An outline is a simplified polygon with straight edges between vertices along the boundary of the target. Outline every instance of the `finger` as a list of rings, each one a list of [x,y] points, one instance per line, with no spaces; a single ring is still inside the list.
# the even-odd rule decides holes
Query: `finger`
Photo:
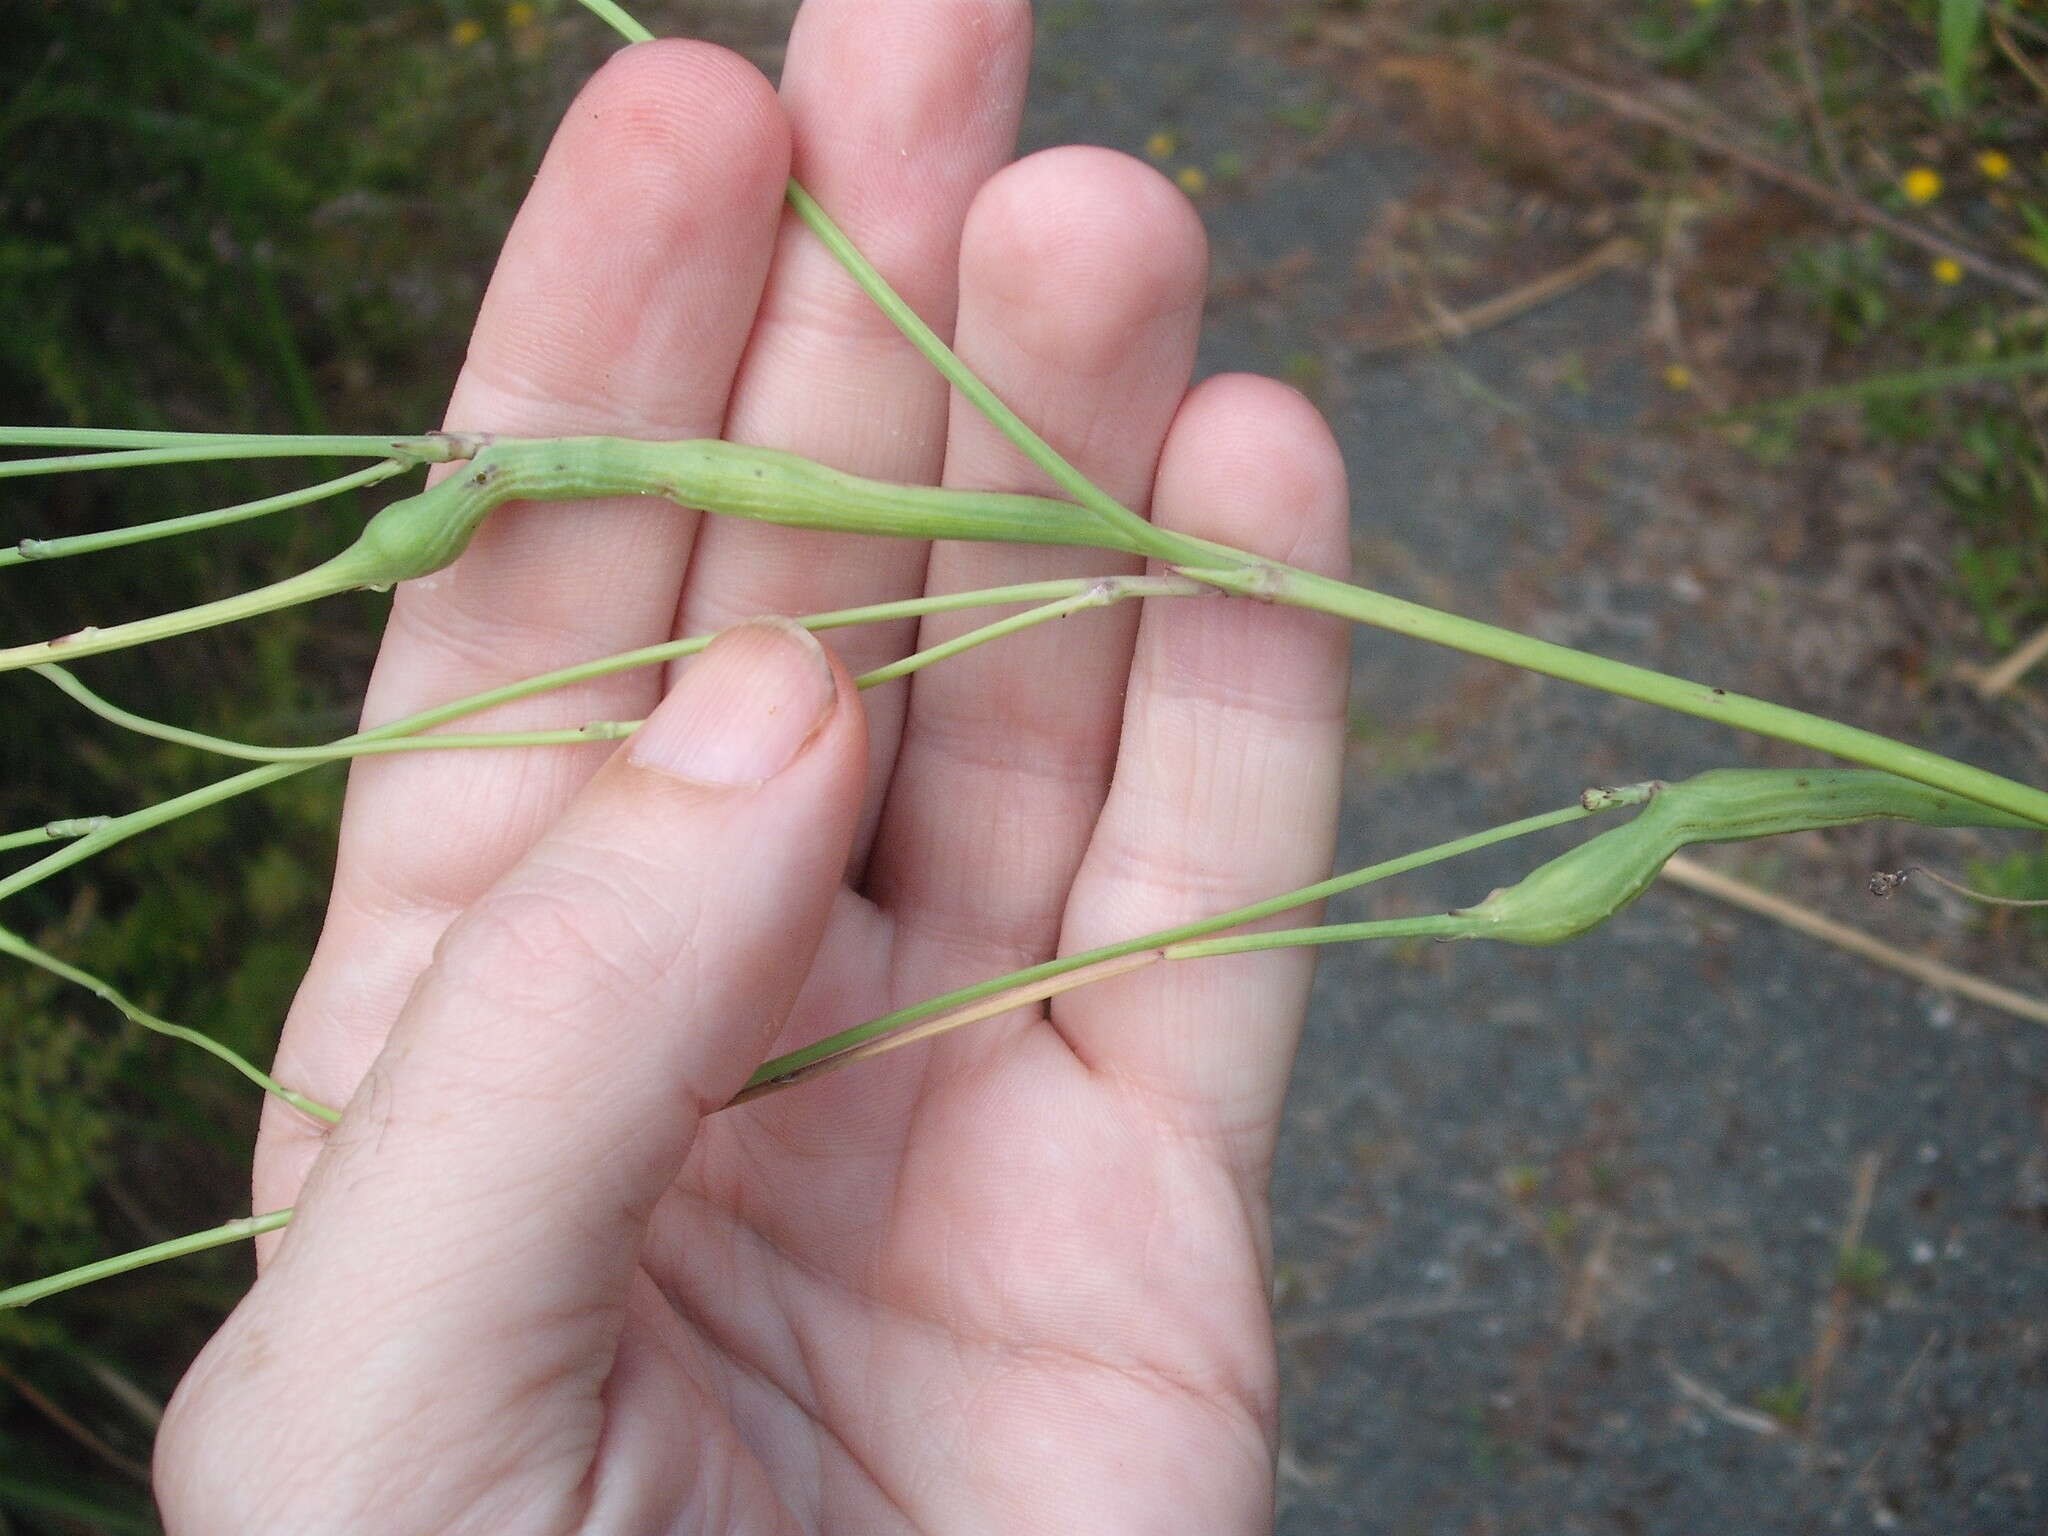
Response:
[[[1149,604],[1144,612],[1112,790],[1078,877],[1060,943],[1064,953],[1135,937],[1315,882],[1328,873],[1340,794],[1348,663],[1346,628],[1325,616],[1249,601],[1188,601]],[[1083,1062],[1154,1099],[1188,1123],[1226,1138],[1248,1176],[1262,1181],[1313,966],[1306,951],[1278,951],[1162,966],[1058,998],[1052,1017]],[[1163,525],[1341,578],[1348,567],[1348,507],[1342,458],[1320,417],[1300,395],[1268,380],[1224,375],[1191,393],[1169,435],[1154,496],[1154,518]],[[1296,912],[1287,926],[1314,921]]]
[[[569,111],[505,246],[449,416],[452,426],[517,434],[613,432],[660,437],[715,436],[768,260],[787,163],[787,131],[766,81],[736,56],[694,43],[629,48],[598,73]],[[603,759],[604,748],[418,755],[363,760],[353,771],[334,894],[320,948],[288,1026],[277,1069],[317,1098],[343,1103],[372,1057],[448,920],[514,862]],[[373,723],[557,666],[666,638],[691,537],[689,514],[639,501],[503,508],[450,570],[401,589],[370,691],[365,717]],[[496,710],[463,727],[507,730],[645,715],[660,681],[646,669]],[[311,1150],[294,1116],[272,1116],[273,1143],[297,1150],[259,1165],[259,1198],[266,1207],[288,1203]]]
[[[850,680],[813,639],[787,620],[761,620],[722,636],[540,842],[454,925],[311,1176],[280,1248],[229,1333],[290,1341],[289,1362],[261,1376],[268,1390],[306,1388],[277,1431],[311,1443],[251,1449],[279,1465],[323,1465],[335,1453],[372,1459],[329,1486],[372,1481],[419,1496],[381,1457],[409,1470],[407,1437],[340,1432],[366,1424],[417,1426],[423,1459],[453,1444],[472,1484],[514,1490],[569,1447],[594,1458],[603,1418],[603,1394],[650,1211],[678,1173],[702,1115],[730,1097],[757,1063],[807,969],[839,885],[863,785],[863,720]],[[449,1530],[410,1505],[392,1527]],[[376,1319],[375,1344],[364,1341],[360,1319]],[[251,1411],[251,1437],[271,1433]]]
[[[1011,153],[1029,65],[1031,20],[1027,0],[808,0],[792,32],[780,90],[797,142],[795,174],[920,315],[944,336],[952,330],[960,232],[970,198]],[[931,483],[939,476],[945,444],[947,386],[791,213],[785,217],[762,309],[736,385],[725,433],[734,440],[777,447],[884,480]],[[678,633],[703,633],[757,612],[803,613],[861,605],[914,594],[922,584],[926,550],[913,541],[815,533],[717,519],[702,531],[678,622]],[[845,630],[830,642],[857,673],[905,653],[916,628],[909,623]],[[901,720],[903,691],[870,701],[871,777],[886,783]]]
[[[1110,780],[1135,613],[1115,607],[1028,631],[918,674],[869,892],[905,924],[910,937],[942,952],[943,981],[1050,955],[1065,893]],[[959,351],[996,392],[1110,494],[1143,511],[1162,438],[1189,376],[1200,320],[1206,257],[1201,227],[1183,196],[1149,167],[1105,150],[1070,148],[1034,155],[998,175],[975,203],[963,247]],[[1130,559],[1100,551],[944,543],[934,546],[928,585],[937,591],[1135,569]],[[956,400],[945,480],[947,485],[1047,492],[1041,476],[969,406]],[[919,641],[926,646],[982,621],[981,615],[928,620]]]

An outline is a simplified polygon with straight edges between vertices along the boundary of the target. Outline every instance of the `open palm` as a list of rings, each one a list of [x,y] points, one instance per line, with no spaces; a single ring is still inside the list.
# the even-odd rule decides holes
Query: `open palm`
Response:
[[[786,773],[730,797],[629,769],[598,747],[367,758],[353,775],[328,926],[278,1055],[278,1078],[349,1112],[331,1136],[273,1105],[258,1153],[256,1209],[298,1206],[254,1289],[182,1386],[159,1446],[158,1487],[173,1531],[1244,1530],[1269,1520],[1275,1432],[1265,1182],[1310,965],[1291,951],[1152,968],[716,1115],[764,1056],[946,989],[1307,883],[1327,868],[1338,786],[1346,639],[1330,620],[1217,597],[1083,613],[851,699],[846,677],[980,621],[972,616],[836,632],[835,705]],[[777,94],[744,61],[702,44],[646,44],[614,59],[573,106],[506,245],[448,424],[513,435],[729,436],[889,480],[1040,492],[1036,474],[928,368],[781,205],[791,170],[1000,396],[1109,493],[1172,527],[1335,572],[1348,536],[1341,464],[1315,412],[1277,384],[1234,376],[1187,389],[1203,305],[1204,247],[1193,211],[1157,173],[1105,150],[1052,150],[1007,167],[1029,59],[1024,0],[807,0]],[[749,619],[1136,566],[1105,553],[799,533],[625,502],[504,509],[449,571],[401,588],[366,708],[370,723],[572,662]],[[502,708],[478,728],[520,729],[649,714],[674,682],[645,669]],[[740,677],[789,634],[755,624],[698,661]]]

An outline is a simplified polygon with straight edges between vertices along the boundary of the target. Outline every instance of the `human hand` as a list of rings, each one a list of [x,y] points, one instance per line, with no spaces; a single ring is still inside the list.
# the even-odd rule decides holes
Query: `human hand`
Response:
[[[974,624],[972,616],[844,631],[827,654],[787,623],[747,623],[670,679],[633,672],[507,707],[464,728],[511,730],[655,713],[628,747],[397,755],[356,765],[327,927],[278,1054],[278,1078],[348,1112],[332,1134],[271,1105],[257,1153],[256,1209],[297,1206],[254,1287],[179,1388],[158,1444],[157,1488],[172,1531],[1247,1530],[1270,1519],[1275,1410],[1265,1180],[1311,963],[1290,950],[1151,968],[717,1115],[764,1057],[944,989],[1297,887],[1327,870],[1338,788],[1346,641],[1341,625],[1303,613],[1219,598],[1123,606],[1027,632],[857,699],[847,676]],[[1277,384],[1231,376],[1188,389],[1205,277],[1200,227],[1179,193],[1142,164],[1096,149],[1053,150],[1007,167],[1028,61],[1028,7],[1019,0],[808,0],[790,44],[780,100],[743,61],[702,44],[646,44],[612,60],[573,106],[507,243],[448,417],[451,428],[765,442],[879,478],[1043,492],[1038,476],[913,353],[780,204],[788,166],[997,392],[1112,495],[1176,528],[1333,573],[1343,568],[1348,526],[1341,463],[1315,412]],[[448,572],[401,587],[365,711],[370,723],[560,665],[746,619],[1134,566],[1104,552],[911,543],[800,533],[625,502],[503,509]]]

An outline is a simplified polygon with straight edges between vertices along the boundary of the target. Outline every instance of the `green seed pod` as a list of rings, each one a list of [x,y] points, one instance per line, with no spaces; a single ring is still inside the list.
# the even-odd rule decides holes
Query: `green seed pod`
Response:
[[[359,585],[383,588],[440,570],[453,561],[467,545],[484,516],[506,497],[493,485],[497,477],[494,467],[480,459],[425,491],[386,506],[366,523],[357,539],[336,561]]]
[[[2034,828],[2025,819],[1898,776],[1867,770],[1713,770],[1674,784],[1652,786],[1646,806],[1631,822],[1601,834],[1536,869],[1515,885],[1495,890],[1481,903],[1449,914],[1462,925],[1454,937],[1491,939],[1527,945],[1550,945],[1579,936],[1638,898],[1676,851],[1694,843],[1741,840],[1878,819],[1895,819],[1942,827],[1975,826]]]
[[[1648,811],[1632,822],[1598,835],[1539,867],[1513,886],[1496,889],[1477,905],[1448,914],[1462,924],[1452,938],[1482,938],[1534,946],[1562,943],[1599,925],[1642,894],[1672,851],[1656,827],[1645,827]]]

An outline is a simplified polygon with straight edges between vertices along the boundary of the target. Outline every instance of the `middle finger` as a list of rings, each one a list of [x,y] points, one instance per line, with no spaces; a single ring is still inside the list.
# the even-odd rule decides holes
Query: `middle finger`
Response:
[[[1133,603],[1072,617],[959,656],[913,677],[909,720],[869,890],[903,925],[914,955],[904,972],[914,991],[933,990],[1051,955],[1068,887],[1108,788],[1136,624]],[[1101,149],[1067,148],[1032,156],[1000,174],[974,206],[963,251],[960,352],[995,391],[1109,494],[1143,512],[1162,438],[1187,385],[1201,320],[1207,250],[1199,221],[1181,193],[1149,166]],[[1135,559],[1103,551],[945,542],[934,545],[927,586],[934,591],[1135,570]],[[1040,474],[967,403],[956,400],[944,483],[963,488],[1048,492]],[[921,639],[927,645],[981,621],[974,615],[928,618]]]
[[[780,91],[795,134],[794,173],[921,316],[943,335],[952,329],[959,235],[970,199],[1011,153],[1029,65],[1031,17],[1026,0],[807,0],[792,33]],[[724,433],[729,439],[786,450],[885,481],[936,481],[945,451],[947,386],[791,213],[785,213],[769,282],[732,398]],[[762,612],[801,614],[914,595],[922,584],[926,548],[912,541],[771,528],[735,520],[711,520],[703,530],[684,588],[677,632],[706,633]],[[916,630],[906,623],[839,631],[830,642],[856,674],[904,653]],[[871,787],[887,783],[900,730],[903,690],[869,697]],[[872,828],[879,792],[871,788],[864,828]],[[866,834],[856,840],[855,865],[864,857]]]

